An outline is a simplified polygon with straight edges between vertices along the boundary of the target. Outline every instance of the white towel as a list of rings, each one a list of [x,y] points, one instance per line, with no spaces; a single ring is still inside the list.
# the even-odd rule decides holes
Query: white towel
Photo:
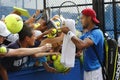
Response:
[[[65,35],[63,41],[62,50],[61,59],[61,63],[67,67],[74,67],[75,61],[75,54],[76,48],[74,44],[71,40],[68,35]],[[75,21],[71,19],[66,19],[65,21],[65,25],[75,34],[76,34],[75,23]]]

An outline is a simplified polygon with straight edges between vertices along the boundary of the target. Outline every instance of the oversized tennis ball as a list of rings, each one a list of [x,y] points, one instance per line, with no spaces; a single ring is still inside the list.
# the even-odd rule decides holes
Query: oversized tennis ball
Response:
[[[21,17],[15,14],[9,14],[9,15],[5,17],[5,23],[7,27],[7,28],[10,32],[14,34],[20,32],[23,27],[23,21]]]
[[[61,56],[62,55],[58,55],[57,57],[58,58],[54,60],[53,63],[54,67],[58,72],[63,73],[67,72],[70,68],[66,67],[60,62]]]
[[[3,46],[1,46],[0,49],[0,54],[4,54],[7,53],[7,48]]]

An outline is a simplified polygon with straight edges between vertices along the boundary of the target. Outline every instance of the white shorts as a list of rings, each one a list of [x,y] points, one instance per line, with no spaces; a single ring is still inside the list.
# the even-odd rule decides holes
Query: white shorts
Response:
[[[91,71],[88,72],[84,71],[84,80],[103,80],[102,73],[102,68],[100,67],[99,69]]]

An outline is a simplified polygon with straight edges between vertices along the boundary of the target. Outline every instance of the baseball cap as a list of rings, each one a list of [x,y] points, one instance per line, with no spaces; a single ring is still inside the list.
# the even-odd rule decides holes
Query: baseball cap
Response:
[[[7,28],[4,22],[0,21],[0,36],[7,37],[10,33]]]
[[[89,8],[85,8],[87,9],[82,10],[82,14],[86,16],[90,16],[92,18],[93,22],[97,24],[100,23],[98,19],[96,17],[96,13],[93,9]]]

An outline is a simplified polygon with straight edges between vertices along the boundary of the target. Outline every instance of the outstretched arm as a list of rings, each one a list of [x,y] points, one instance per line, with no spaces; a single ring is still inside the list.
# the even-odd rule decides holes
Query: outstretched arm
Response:
[[[9,49],[7,53],[4,53],[5,58],[6,57],[17,56],[26,56],[31,55],[42,52],[50,50],[52,46],[51,44],[46,44],[46,45],[36,48],[25,48],[13,49]],[[2,52],[1,54],[3,54]]]

